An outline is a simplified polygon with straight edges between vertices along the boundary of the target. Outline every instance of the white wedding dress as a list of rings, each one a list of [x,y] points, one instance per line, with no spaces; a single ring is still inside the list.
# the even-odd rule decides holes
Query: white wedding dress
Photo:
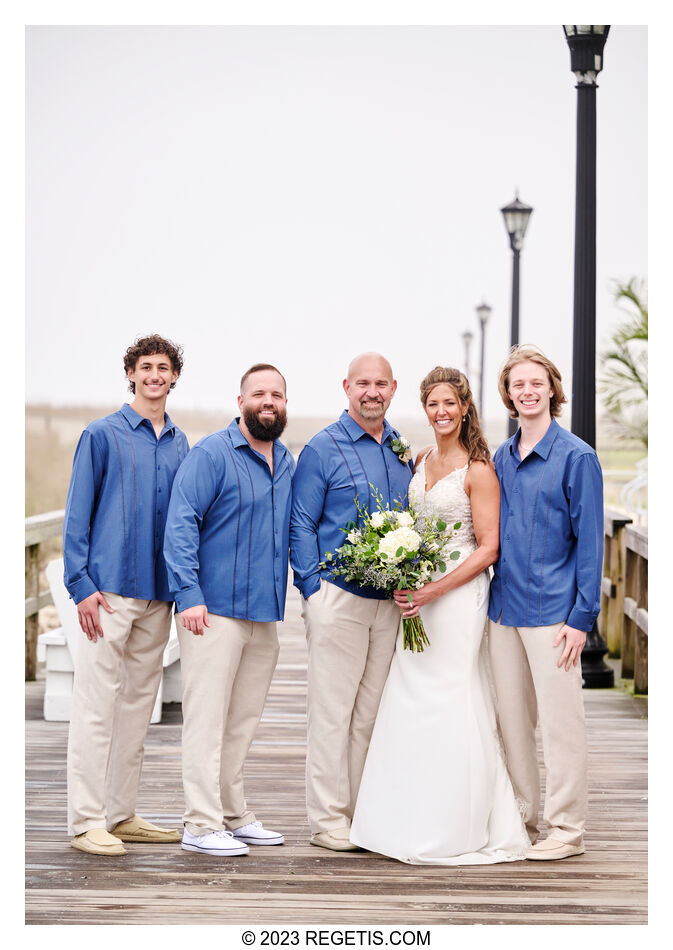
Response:
[[[489,581],[487,571],[420,609],[429,644],[421,654],[403,650],[401,629],[377,717],[362,778],[349,839],[360,847],[412,864],[456,865],[485,864],[523,859],[530,844],[502,756],[488,676],[486,649],[482,643],[488,602]],[[446,475],[426,493],[424,459],[410,483],[409,499],[418,515],[446,521],[450,531],[459,520],[462,526],[446,544],[447,570],[455,570],[476,547],[469,499],[463,487],[468,466]],[[460,550],[460,560],[448,561],[448,552]]]

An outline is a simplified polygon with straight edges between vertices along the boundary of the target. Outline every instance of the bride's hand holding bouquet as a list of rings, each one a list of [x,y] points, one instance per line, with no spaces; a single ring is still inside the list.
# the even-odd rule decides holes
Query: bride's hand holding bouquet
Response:
[[[461,525],[456,523],[451,531],[442,519],[429,520],[418,518],[412,509],[384,507],[380,494],[374,490],[378,510],[372,513],[362,507],[357,499],[358,521],[350,523],[343,529],[347,537],[346,543],[333,553],[327,552],[320,568],[329,570],[332,576],[341,576],[360,585],[384,590],[399,606],[410,605],[410,612],[403,612],[403,647],[420,653],[429,642],[416,608],[440,595],[431,579],[433,573],[444,573],[447,568],[444,551],[447,541]],[[458,560],[460,551],[452,551],[449,555],[450,560]]]

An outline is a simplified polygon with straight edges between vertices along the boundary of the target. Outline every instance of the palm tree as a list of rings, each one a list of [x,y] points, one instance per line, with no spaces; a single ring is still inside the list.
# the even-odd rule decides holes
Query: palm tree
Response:
[[[623,310],[625,317],[613,334],[609,347],[600,354],[603,372],[597,385],[607,411],[602,420],[606,430],[619,438],[634,439],[648,445],[647,418],[648,374],[648,309],[645,283],[632,278],[627,284],[615,282],[615,299],[617,303],[626,302],[629,306]]]

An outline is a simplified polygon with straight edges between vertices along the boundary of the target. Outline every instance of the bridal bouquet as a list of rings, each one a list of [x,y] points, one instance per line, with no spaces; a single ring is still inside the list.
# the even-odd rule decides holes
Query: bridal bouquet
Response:
[[[330,570],[332,576],[343,575],[347,581],[354,581],[360,585],[385,590],[391,598],[395,590],[418,589],[430,580],[433,572],[445,572],[447,567],[443,552],[446,543],[461,526],[460,521],[453,525],[453,530],[447,532],[447,524],[440,519],[434,521],[417,517],[412,508],[404,510],[399,506],[392,510],[383,504],[380,494],[374,489],[378,511],[371,513],[362,507],[356,497],[355,503],[358,511],[358,522],[351,522],[343,529],[346,534],[346,543],[333,553],[327,551],[321,568]],[[420,653],[429,644],[420,615],[403,619],[403,648]],[[460,551],[451,551],[448,559],[457,560],[460,556]],[[407,594],[408,601],[412,602],[411,594]]]

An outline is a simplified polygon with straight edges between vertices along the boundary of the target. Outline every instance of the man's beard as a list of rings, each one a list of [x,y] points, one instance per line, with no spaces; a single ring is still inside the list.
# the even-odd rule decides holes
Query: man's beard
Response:
[[[252,437],[260,441],[270,442],[280,437],[286,426],[287,422],[287,416],[285,410],[278,410],[274,418],[265,417],[261,420],[256,411],[250,408],[243,409],[243,419]]]
[[[384,416],[385,412],[385,405],[383,402],[362,400],[359,405],[360,413],[363,418],[369,420],[375,420]]]

